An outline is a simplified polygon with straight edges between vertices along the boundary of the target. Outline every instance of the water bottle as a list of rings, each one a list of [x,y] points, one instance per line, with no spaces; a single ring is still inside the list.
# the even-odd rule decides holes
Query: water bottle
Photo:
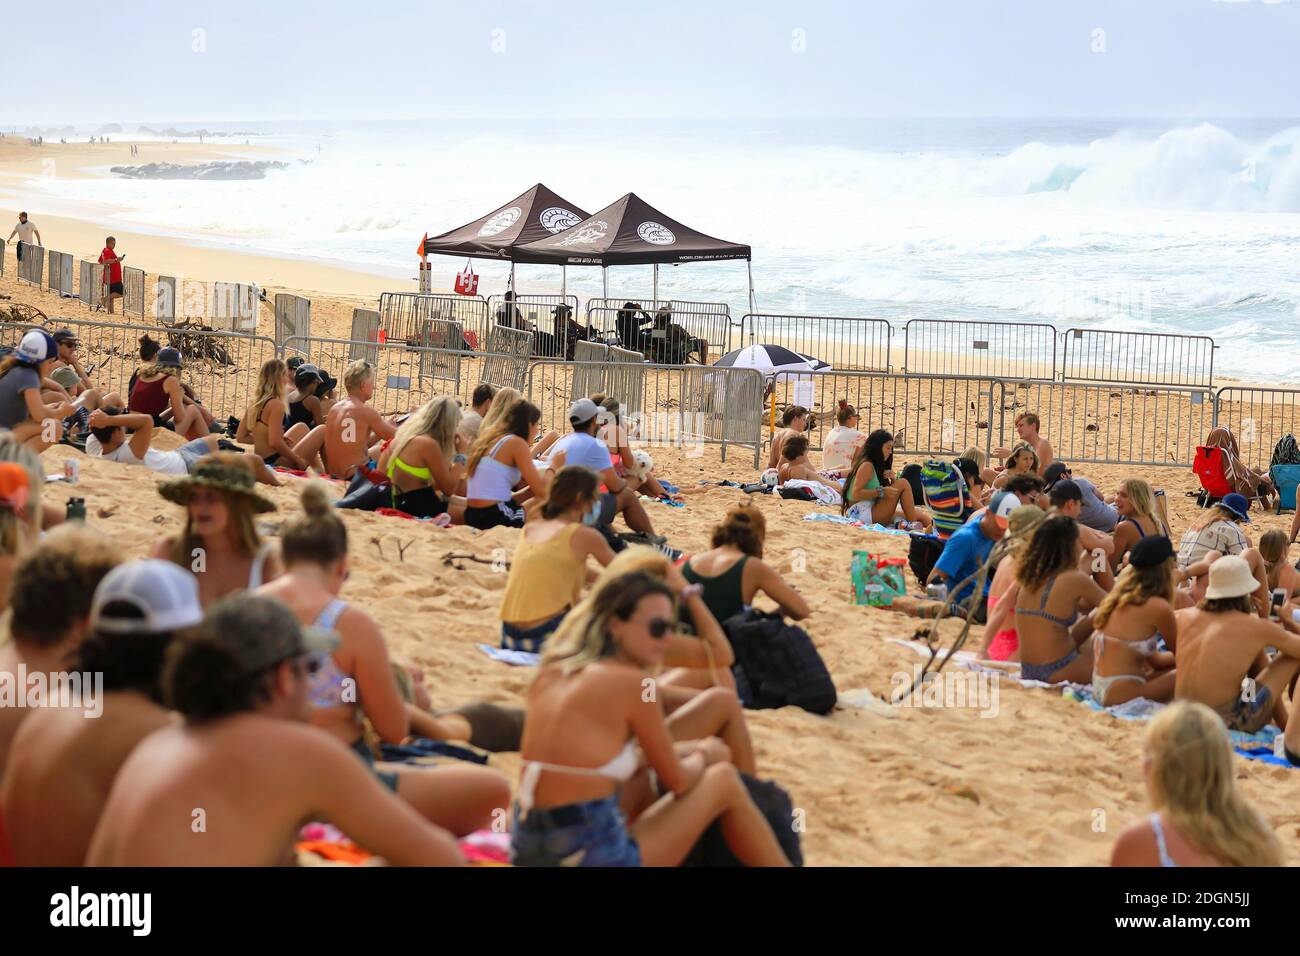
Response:
[[[927,585],[926,594],[928,599],[942,603],[947,598],[948,589],[945,582],[934,582]]]
[[[70,497],[67,502],[66,506],[65,521],[85,523],[86,513],[84,498],[78,497]]]

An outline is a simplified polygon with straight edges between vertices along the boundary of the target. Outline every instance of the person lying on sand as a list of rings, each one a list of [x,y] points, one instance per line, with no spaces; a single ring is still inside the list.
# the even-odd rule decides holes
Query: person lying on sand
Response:
[[[273,542],[263,542],[256,526],[255,515],[275,510],[275,504],[255,491],[255,477],[246,455],[221,451],[198,460],[187,476],[167,480],[158,486],[159,495],[185,508],[185,525],[181,534],[163,537],[152,550],[149,556],[171,561],[197,576],[202,604],[207,607],[226,594],[245,589],[253,590],[283,573],[281,558]]]
[[[1101,603],[1107,594],[1089,575],[1079,569],[1082,550],[1077,523],[1071,518],[1058,515],[1048,517],[1034,532],[1017,568],[1016,628],[1020,643],[1021,675],[1023,679],[1051,683],[1070,681],[1086,684],[1091,678],[1093,659],[1090,621],[1079,613],[1090,611]]]
[[[303,632],[290,610],[273,598],[240,594],[220,600],[209,610],[202,629],[180,641],[170,654],[164,678],[164,699],[185,718],[183,725],[171,724],[144,740],[127,759],[110,793],[85,862],[93,866],[269,866],[294,862],[294,844],[301,826],[315,820],[328,820],[369,851],[396,865],[459,865],[462,859],[453,838],[384,786],[337,738],[310,724],[306,663],[311,653],[329,650],[323,635]]]
[[[808,456],[808,439],[804,434],[790,436],[784,444],[782,450],[782,459],[778,467],[778,486],[792,480],[811,482],[823,485],[835,492],[837,496],[842,496],[844,489],[840,482],[822,475],[815,470]]]
[[[407,514],[423,518],[432,518],[448,512],[454,520],[463,521],[466,499],[456,494],[466,476],[468,447],[458,427],[462,415],[455,398],[445,396],[432,400],[419,408],[399,427],[394,438],[386,444],[378,459],[377,470],[388,477],[391,484],[391,506]]]
[[[496,526],[523,527],[525,512],[516,499],[514,490],[522,481],[538,502],[546,500],[550,479],[550,471],[539,472],[531,453],[531,443],[538,433],[541,413],[535,405],[520,398],[506,406],[502,397],[498,396],[468,456],[464,523],[480,530],[488,530]],[[552,454],[555,469],[565,464],[565,453],[561,451]]]
[[[1244,798],[1236,782],[1237,770],[1231,742],[1215,714],[1203,704],[1178,701],[1155,715],[1147,725],[1143,748],[1143,775],[1153,811],[1147,818],[1125,828],[1112,850],[1111,865],[1151,867],[1261,866],[1278,867],[1284,864],[1282,850],[1271,824]]]
[[[0,646],[0,674],[17,676],[21,665],[30,679],[65,672],[89,629],[92,602],[97,585],[124,557],[108,538],[77,523],[54,529],[18,562],[9,593],[10,620],[9,624],[10,642]],[[13,706],[0,707],[0,782],[3,778],[10,745],[27,712],[21,696]]]
[[[782,450],[785,442],[791,437],[802,434],[806,429],[811,417],[809,410],[801,406],[792,405],[783,410],[781,422],[783,426],[775,432],[771,441],[767,468],[778,468],[782,459]]]
[[[1132,550],[1129,563],[1120,574],[1113,589],[1101,602],[1092,619],[1094,654],[1092,684],[1094,697],[1102,706],[1112,706],[1140,697],[1156,701],[1172,699],[1175,684],[1174,653],[1158,649],[1162,637],[1170,650],[1176,646],[1177,632],[1174,604],[1176,562],[1172,545],[1163,534],[1144,537]]]
[[[665,639],[679,613],[671,585],[643,571],[607,579],[571,614],[547,648],[527,696],[528,716],[521,753],[523,767],[514,810],[512,860],[515,865],[670,866],[681,864],[705,829],[719,819],[728,847],[746,865],[788,866],[788,862],[768,824],[749,796],[725,745],[714,737],[688,746],[681,755],[666,724],[662,703],[644,692],[646,680],[662,662]],[[655,771],[665,793],[629,827],[619,807],[619,784],[634,778],[643,761]]]
[[[1291,619],[1293,605],[1284,605],[1276,620],[1260,619],[1250,599],[1259,585],[1247,562],[1239,556],[1225,556],[1212,563],[1205,598],[1197,607],[1176,611],[1178,633],[1176,650],[1176,698],[1202,702],[1216,711],[1230,729],[1252,734],[1273,719],[1285,730],[1288,717],[1282,696],[1287,685],[1300,670],[1300,626]],[[1274,647],[1281,653],[1270,661],[1264,649]],[[1247,677],[1252,680],[1242,689]]]
[[[153,449],[151,443],[155,427],[152,417],[143,413],[124,413],[121,409],[111,406],[92,411],[89,421],[91,433],[86,442],[86,455],[143,467],[162,474],[185,476],[202,457],[219,451],[219,437],[211,435],[188,442],[173,451]],[[258,454],[249,454],[249,461],[257,481],[278,487],[281,482]]]
[[[561,469],[551,481],[548,497],[524,527],[514,553],[501,604],[501,647],[538,654],[546,640],[560,625],[568,611],[579,601],[584,586],[597,575],[587,562],[593,558],[601,567],[609,565],[615,556],[604,536],[595,527],[600,508],[599,478],[591,469],[571,464]]]
[[[878,429],[870,434],[855,458],[843,483],[844,492],[841,513],[864,524],[893,525],[896,511],[901,507],[906,521],[918,523],[922,529],[929,529],[934,522],[928,513],[915,505],[911,484],[904,479],[895,475],[893,469],[894,436],[886,430]]]
[[[1038,460],[1035,470],[1040,476],[1044,476],[1046,470],[1055,460],[1054,450],[1050,442],[1038,432],[1041,426],[1040,418],[1034,413],[1026,411],[1019,414],[1015,420],[1015,428],[1020,441],[1029,445]],[[1010,458],[1014,451],[1001,447],[994,450],[993,454],[1004,459]]]
[[[41,708],[30,713],[14,738],[1,796],[10,828],[12,848],[18,865],[82,866],[113,782],[127,757],[142,739],[171,723],[172,716],[162,702],[161,678],[166,653],[176,634],[197,625],[204,619],[194,578],[167,561],[143,560],[121,564],[107,573],[96,589],[90,619],[90,633],[77,649],[69,671],[102,676],[101,697],[91,705]]]
[[[338,598],[348,574],[348,533],[321,481],[305,484],[302,493],[303,514],[285,523],[280,536],[286,573],[254,593],[283,601],[301,625],[335,634],[338,645],[328,654],[319,655],[306,677],[312,724],[330,733],[356,753],[384,784],[421,812],[428,820],[459,835],[490,825],[492,809],[506,806],[510,795],[506,778],[492,769],[467,765],[437,769],[377,764],[361,728],[363,715],[383,743],[399,744],[410,734],[410,715],[393,674],[384,637],[376,622],[362,607]]]

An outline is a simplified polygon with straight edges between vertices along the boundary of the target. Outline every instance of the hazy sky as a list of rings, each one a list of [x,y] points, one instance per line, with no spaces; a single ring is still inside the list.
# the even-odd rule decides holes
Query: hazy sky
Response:
[[[0,125],[303,118],[496,117],[1057,116],[1288,116],[1300,102],[1300,2],[1285,0],[758,0],[475,0],[471,2],[292,0],[120,0],[106,5],[77,0],[63,5],[15,2],[0,17],[4,34],[24,49],[6,57]]]

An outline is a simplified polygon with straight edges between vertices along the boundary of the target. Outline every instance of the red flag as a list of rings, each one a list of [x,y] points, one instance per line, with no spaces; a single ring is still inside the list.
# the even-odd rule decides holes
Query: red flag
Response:
[[[421,242],[417,250],[417,254],[424,258],[425,255],[425,244],[427,241],[428,237],[426,232],[423,237]]]

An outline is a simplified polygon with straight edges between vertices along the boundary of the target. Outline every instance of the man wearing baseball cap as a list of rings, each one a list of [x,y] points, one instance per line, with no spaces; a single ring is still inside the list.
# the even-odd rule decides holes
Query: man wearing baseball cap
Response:
[[[568,416],[572,431],[554,444],[548,456],[548,471],[556,472],[562,467],[575,465],[589,468],[600,476],[606,490],[601,497],[601,511],[597,525],[607,527],[621,511],[629,528],[662,542],[655,534],[650,518],[641,504],[636,491],[615,469],[610,447],[596,435],[597,427],[610,415],[589,398],[580,398],[571,405]]]
[[[1196,607],[1175,612],[1178,625],[1175,698],[1195,700],[1216,709],[1229,729],[1254,734],[1275,716],[1282,725],[1287,720],[1283,699],[1286,686],[1300,670],[1300,627],[1292,618],[1294,605],[1286,604],[1275,620],[1259,618],[1251,597],[1260,587],[1246,559],[1230,554],[1212,562],[1205,599]],[[1258,662],[1268,659],[1264,649],[1274,647],[1281,653],[1260,669]]]
[[[1000,540],[1008,527],[1010,513],[1022,504],[1011,492],[1000,491],[993,496],[988,507],[976,513],[950,537],[928,578],[927,583],[946,582],[950,588],[949,601],[964,612],[974,600],[974,620],[982,624],[986,618],[985,604],[993,573],[989,570],[980,594],[975,596],[975,576],[986,562],[995,543]]]
[[[105,575],[95,590],[90,617],[90,634],[78,648],[70,672],[81,674],[82,699],[62,708],[46,708],[30,713],[14,740],[2,793],[12,832],[11,840],[18,865],[82,866],[106,797],[120,768],[138,742],[174,720],[163,703],[161,680],[167,651],[176,633],[196,626],[204,619],[195,576],[169,561],[149,559],[120,564]],[[87,695],[95,675],[93,694]]]
[[[1114,550],[1114,538],[1083,523],[1081,519],[1084,497],[1082,488],[1074,479],[1062,478],[1052,484],[1049,497],[1052,512],[1074,520],[1078,526],[1080,545],[1093,556],[1104,554],[1107,561],[1094,563],[1094,576],[1103,589],[1108,590],[1114,584],[1110,566]]]
[[[1081,496],[1081,509],[1077,519],[1082,525],[1107,534],[1113,533],[1119,519],[1118,513],[1114,507],[1107,504],[1097,492],[1094,484],[1088,479],[1074,476],[1066,463],[1062,461],[1055,461],[1045,469],[1043,476],[1045,489],[1049,494],[1058,482],[1067,479],[1072,480],[1079,489]]]

